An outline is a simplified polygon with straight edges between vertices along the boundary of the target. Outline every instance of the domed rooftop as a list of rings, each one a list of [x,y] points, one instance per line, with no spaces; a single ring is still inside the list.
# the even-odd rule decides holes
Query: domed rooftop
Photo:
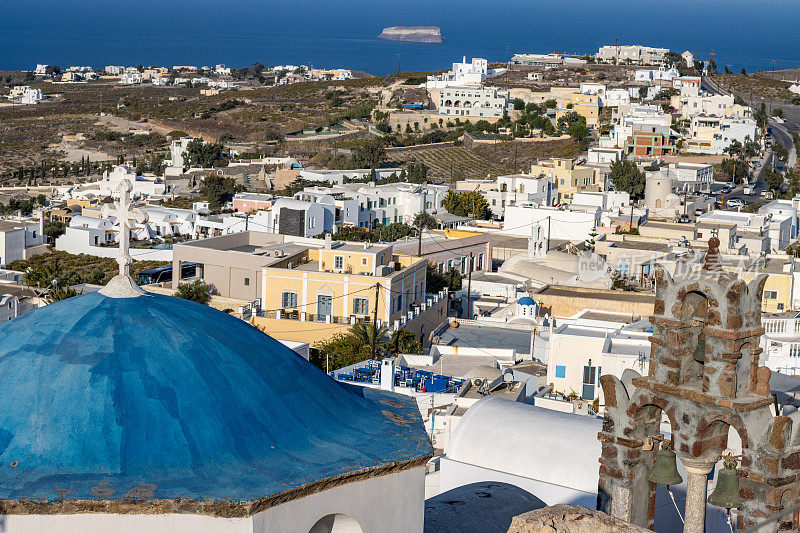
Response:
[[[535,301],[529,296],[523,296],[516,302],[520,305],[527,306],[531,305],[535,305]]]
[[[243,321],[209,307],[173,297],[150,294],[133,297],[112,297],[98,292],[74,297],[33,311],[0,325],[0,484],[0,500],[14,500],[15,512],[77,512],[81,510],[143,512],[130,500],[159,501],[159,512],[195,512],[238,517],[345,482],[423,464],[432,450],[412,399],[337,382],[278,342]]]

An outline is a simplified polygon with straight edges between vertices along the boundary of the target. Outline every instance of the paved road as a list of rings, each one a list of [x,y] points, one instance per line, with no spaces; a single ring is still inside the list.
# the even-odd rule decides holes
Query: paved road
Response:
[[[701,88],[706,91],[719,94],[733,94],[740,97],[747,102],[754,110],[759,108],[762,102],[772,109],[779,107],[784,111],[785,121],[784,127],[788,130],[800,130],[800,105],[794,105],[788,102],[775,99],[771,100],[766,100],[760,97],[738,92],[732,92],[722,88],[711,77],[703,76],[701,82]]]

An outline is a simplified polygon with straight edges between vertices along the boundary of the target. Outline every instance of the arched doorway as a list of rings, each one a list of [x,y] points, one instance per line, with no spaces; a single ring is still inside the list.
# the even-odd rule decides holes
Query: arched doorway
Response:
[[[357,520],[350,516],[345,514],[336,513],[327,515],[319,519],[310,529],[308,533],[364,533]]]

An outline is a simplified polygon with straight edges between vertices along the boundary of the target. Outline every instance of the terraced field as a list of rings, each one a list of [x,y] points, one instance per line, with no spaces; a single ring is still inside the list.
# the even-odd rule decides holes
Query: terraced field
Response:
[[[423,162],[428,168],[428,177],[435,180],[456,180],[485,177],[489,175],[494,176],[505,174],[507,170],[490,162],[471,152],[462,146],[438,146],[425,149],[394,151],[389,154],[389,158],[397,160]]]
[[[578,143],[570,138],[538,142],[501,142],[476,145],[473,152],[461,146],[432,146],[428,148],[421,148],[389,151],[386,156],[391,160],[402,162],[414,161],[424,163],[429,167],[428,176],[434,180],[454,181],[464,179],[492,177],[505,174],[526,172],[533,161],[555,157],[576,157],[580,152]]]

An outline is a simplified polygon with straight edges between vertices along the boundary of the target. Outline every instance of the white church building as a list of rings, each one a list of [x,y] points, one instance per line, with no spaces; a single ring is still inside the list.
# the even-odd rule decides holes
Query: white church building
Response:
[[[121,272],[103,289],[50,304],[0,325],[0,465],[0,524],[6,533],[142,532],[185,533],[360,532],[419,533],[423,531],[425,466],[433,451],[413,398],[336,382],[287,347],[246,322],[211,307],[175,297],[146,293],[130,279],[128,240],[123,238],[118,259]],[[121,190],[117,216],[123,236],[137,215],[130,210],[129,188]]]

